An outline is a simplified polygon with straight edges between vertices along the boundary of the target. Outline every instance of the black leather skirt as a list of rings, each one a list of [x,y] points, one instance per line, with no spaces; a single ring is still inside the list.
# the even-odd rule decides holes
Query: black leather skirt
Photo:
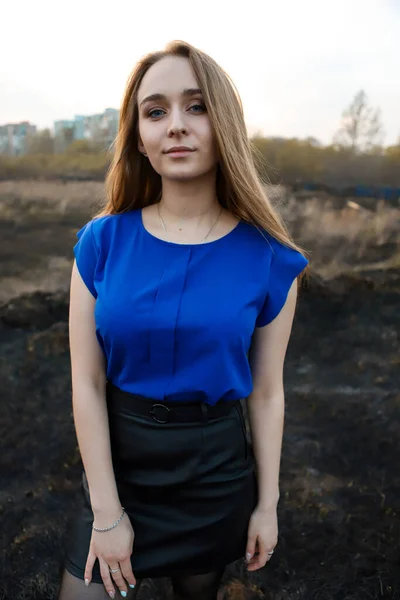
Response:
[[[162,403],[128,393],[107,383],[107,400],[113,465],[120,501],[130,519],[135,535],[131,559],[133,571],[138,579],[150,577],[168,577],[178,572],[203,573],[222,567],[245,556],[248,522],[257,502],[257,484],[254,457],[247,439],[245,421],[240,401],[222,402],[213,407],[198,402],[184,403]],[[91,537],[93,518],[86,476],[83,471],[79,507],[72,517],[67,536],[65,567],[74,575],[83,579]],[[97,559],[93,569],[92,581],[102,583]]]

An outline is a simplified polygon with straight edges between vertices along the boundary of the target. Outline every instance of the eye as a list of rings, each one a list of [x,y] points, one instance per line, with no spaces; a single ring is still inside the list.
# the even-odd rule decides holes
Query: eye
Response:
[[[162,109],[153,109],[149,111],[148,114],[149,117],[153,117],[154,115],[154,113],[161,112],[162,112]],[[160,115],[155,115],[156,117]]]
[[[200,102],[189,107],[189,110],[196,109],[198,109],[194,111],[195,113],[200,112],[204,112],[206,109],[205,105],[201,104]],[[148,117],[153,118],[157,118],[161,116],[160,114],[154,114],[157,113],[161,113],[165,112],[161,109],[151,109],[147,114]]]
[[[201,111],[205,111],[206,109],[205,105],[201,104],[195,104],[190,107],[190,109],[196,108],[200,108]],[[199,111],[194,111],[197,112]]]

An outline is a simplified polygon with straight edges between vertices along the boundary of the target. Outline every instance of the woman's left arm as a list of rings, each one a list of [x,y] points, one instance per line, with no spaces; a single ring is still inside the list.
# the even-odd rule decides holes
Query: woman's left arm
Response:
[[[285,304],[273,321],[266,325],[255,329],[253,336],[249,357],[253,380],[253,391],[247,400],[248,414],[258,479],[258,503],[250,519],[246,555],[249,571],[254,571],[265,565],[272,556],[267,554],[274,549],[278,539],[277,506],[279,498],[279,477],[284,417],[284,397],[283,374],[284,361],[293,323],[297,298],[297,279],[295,279],[290,288]]]

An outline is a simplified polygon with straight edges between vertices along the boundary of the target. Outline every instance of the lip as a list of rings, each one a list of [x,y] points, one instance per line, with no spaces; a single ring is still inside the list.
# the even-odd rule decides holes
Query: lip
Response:
[[[171,155],[178,156],[185,155],[194,151],[192,148],[185,146],[174,146],[167,150],[166,153]]]

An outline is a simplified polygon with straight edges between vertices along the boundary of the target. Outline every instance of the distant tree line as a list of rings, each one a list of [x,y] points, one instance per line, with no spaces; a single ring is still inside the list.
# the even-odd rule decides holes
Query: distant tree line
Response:
[[[304,184],[310,186],[326,186],[331,189],[343,189],[361,185],[400,188],[400,136],[396,145],[383,147],[384,132],[381,121],[380,110],[370,107],[365,93],[362,89],[355,96],[351,104],[343,113],[339,128],[335,134],[331,144],[324,146],[314,138],[299,139],[295,138],[289,139],[254,135],[251,140],[257,167],[262,178],[273,184],[278,183],[300,187]],[[17,157],[0,156],[0,180],[29,178],[54,179],[103,180],[110,162],[112,150],[97,141],[72,141],[63,153],[55,153],[55,142],[49,130],[40,131],[31,141],[28,154]]]

